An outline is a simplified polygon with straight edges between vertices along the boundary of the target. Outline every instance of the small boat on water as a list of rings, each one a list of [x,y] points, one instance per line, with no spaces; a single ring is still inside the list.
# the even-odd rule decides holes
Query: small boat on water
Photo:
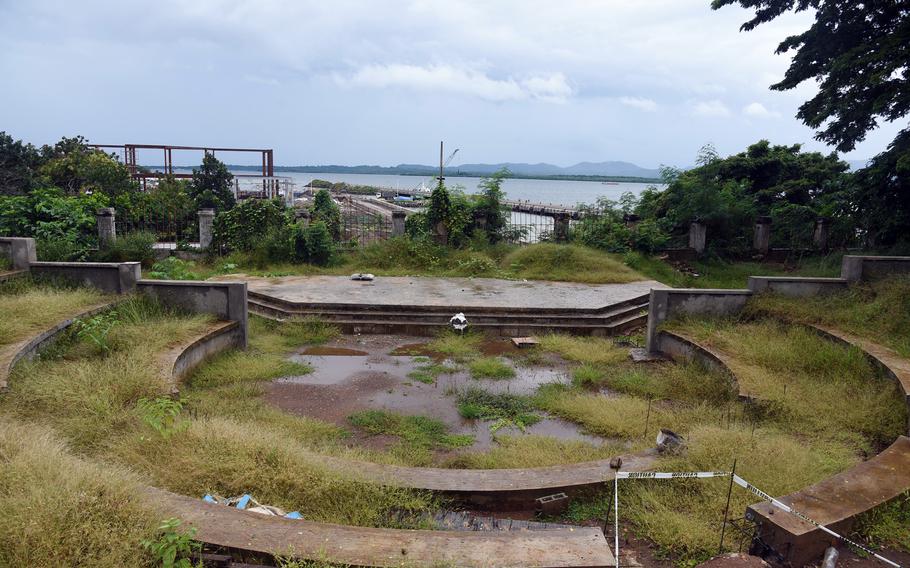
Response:
[[[602,184],[607,185],[619,185],[619,182],[609,181],[603,181]]]

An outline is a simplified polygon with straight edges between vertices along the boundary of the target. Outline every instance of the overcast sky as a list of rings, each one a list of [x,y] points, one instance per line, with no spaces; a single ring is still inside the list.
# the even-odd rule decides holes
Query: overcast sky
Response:
[[[722,154],[734,153],[760,138],[827,151],[794,116],[798,105],[814,91],[812,84],[787,93],[771,92],[767,86],[782,77],[790,55],[773,55],[778,41],[809,26],[811,14],[789,15],[749,33],[737,31],[749,13],[737,7],[711,11],[708,0],[485,0],[399,1],[297,0],[89,1],[0,0],[0,129],[38,145],[80,133],[95,142],[274,147],[279,165],[434,163],[440,140],[460,149],[458,163],[518,161],[567,165],[582,161],[627,160],[643,166],[691,165],[699,146],[712,142]],[[898,128],[887,124],[846,157],[863,160],[884,149]],[[198,163],[198,156],[175,156],[176,163]],[[157,154],[139,161],[162,163]]]

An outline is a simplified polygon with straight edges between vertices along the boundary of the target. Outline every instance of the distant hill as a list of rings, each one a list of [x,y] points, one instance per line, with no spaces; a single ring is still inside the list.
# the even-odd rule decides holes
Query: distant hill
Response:
[[[537,178],[637,178],[656,181],[660,176],[659,170],[644,168],[632,163],[619,161],[606,161],[604,162],[583,162],[567,167],[563,167],[545,163],[530,164],[526,163],[468,164],[447,167],[444,172],[448,176],[482,176],[489,175],[503,168],[508,168],[516,177]],[[302,166],[275,166],[276,171],[379,174],[415,175],[431,175],[437,171],[437,167],[419,164],[400,164],[395,166],[362,165],[354,166],[330,165]],[[233,169],[246,169],[257,170],[260,166],[229,166]]]

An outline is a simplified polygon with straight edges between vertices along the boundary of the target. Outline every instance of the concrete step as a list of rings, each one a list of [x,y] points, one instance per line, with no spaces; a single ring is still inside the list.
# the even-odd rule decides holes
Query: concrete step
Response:
[[[450,318],[455,312],[451,311],[444,313],[425,312],[420,310],[404,311],[342,309],[297,309],[291,310],[257,298],[249,300],[250,308],[258,313],[264,313],[283,319],[294,318],[316,317],[330,321],[342,320],[349,321],[369,321],[376,320],[410,322],[416,321],[447,325]],[[470,311],[465,313],[470,324],[516,324],[531,323],[564,325],[604,324],[626,320],[630,317],[639,315],[649,307],[646,303],[623,306],[598,314],[567,312],[548,314],[517,314],[477,312]]]
[[[646,324],[647,314],[628,316],[614,323],[555,324],[551,323],[485,323],[471,324],[469,328],[507,337],[512,337],[553,333],[568,333],[576,335],[597,336],[605,336],[623,335],[636,328]],[[399,334],[420,336],[433,335],[449,327],[448,322],[442,323],[425,322],[417,320],[406,321],[392,320],[356,320],[334,319],[330,322],[346,334]],[[287,319],[268,312],[260,311],[254,306],[250,306],[250,311],[257,315],[278,321]]]
[[[470,313],[480,313],[494,315],[563,315],[567,313],[582,315],[601,315],[624,307],[637,306],[648,303],[650,294],[643,294],[611,305],[588,308],[577,308],[573,309],[559,308],[482,307],[473,306],[409,305],[314,302],[291,302],[272,296],[249,290],[248,296],[250,300],[289,312],[305,310],[336,311],[355,311],[397,312],[444,315],[448,317],[457,312]]]

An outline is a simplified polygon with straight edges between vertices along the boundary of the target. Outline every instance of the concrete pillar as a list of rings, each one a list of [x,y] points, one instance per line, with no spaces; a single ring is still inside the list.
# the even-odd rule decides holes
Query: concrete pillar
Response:
[[[758,218],[755,223],[753,244],[753,248],[761,254],[765,256],[768,252],[770,247],[771,221],[771,218],[766,216]]]
[[[30,264],[37,261],[35,240],[33,238],[13,237],[0,237],[0,253],[5,253],[8,257],[13,270],[29,270]]]
[[[96,221],[99,244],[100,247],[104,247],[116,239],[115,212],[115,208],[101,208],[96,211]]]
[[[694,249],[696,253],[701,254],[704,252],[706,245],[706,225],[698,221],[690,222],[688,248]]]
[[[198,211],[199,231],[199,243],[200,249],[208,249],[212,243],[212,235],[213,221],[215,214],[214,209],[202,209]]]
[[[816,220],[813,236],[813,244],[817,250],[824,251],[828,249],[829,228],[830,224],[828,218],[821,217]]]
[[[437,243],[441,245],[448,245],[448,230],[444,221],[439,221],[434,228],[434,238]]]
[[[554,215],[554,238],[556,242],[564,242],[568,241],[569,235],[570,215],[563,213]]]
[[[396,211],[398,210],[392,212],[392,237],[404,236],[405,232],[406,218],[406,213],[403,211]]]

